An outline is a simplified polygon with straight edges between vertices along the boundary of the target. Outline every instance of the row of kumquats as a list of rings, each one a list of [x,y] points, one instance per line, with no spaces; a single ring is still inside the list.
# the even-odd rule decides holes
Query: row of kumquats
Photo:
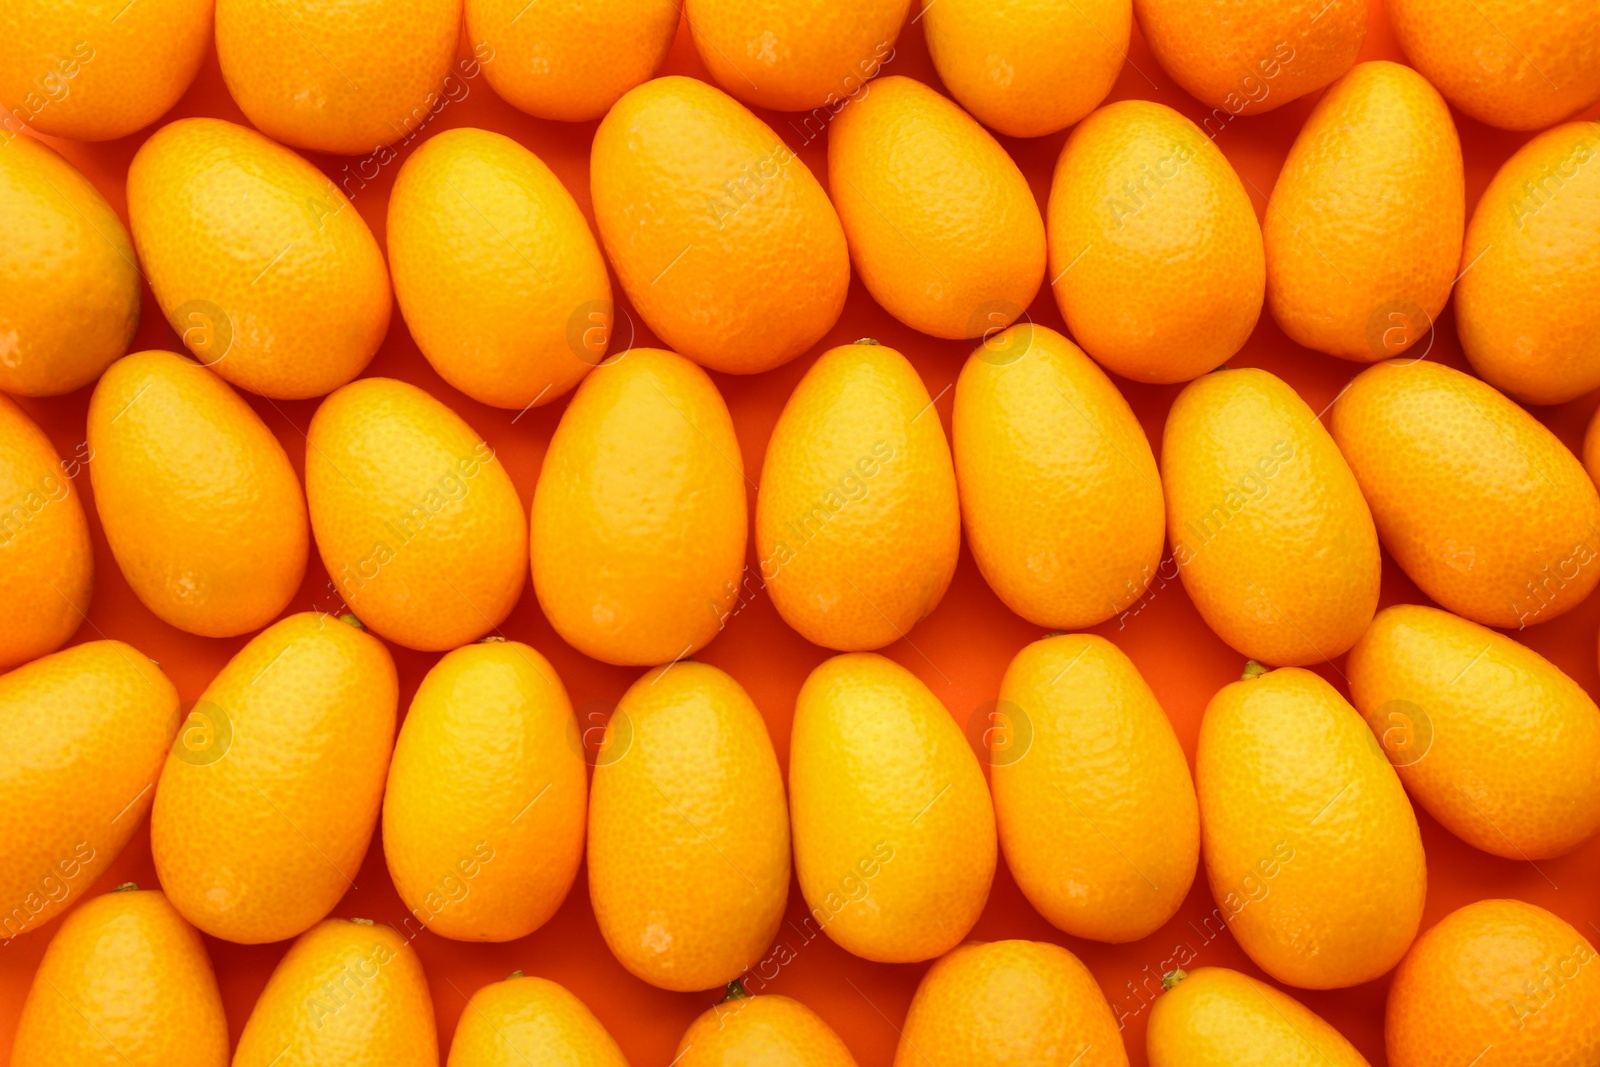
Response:
[[[187,721],[160,667],[119,640],[65,645],[89,606],[93,567],[86,516],[44,433],[0,397],[0,482],[27,516],[0,549],[0,725],[0,833],[0,900],[27,900],[28,929],[65,910],[109,866],[148,811],[160,890],[101,895],[66,916],[22,1012],[12,1065],[226,1063],[228,1030],[199,931],[247,945],[295,938],[244,1028],[235,1067],[437,1064],[432,1008],[420,963],[393,929],[330,918],[382,817],[387,865],[405,905],[444,938],[511,941],[552,918],[586,853],[593,914],[618,961],[652,985],[687,992],[734,982],[771,946],[794,868],[812,916],[848,952],[879,963],[933,960],[903,1030],[900,1063],[1125,1064],[1108,1002],[1066,949],[1021,940],[965,946],[1001,855],[1038,911],[1068,935],[1137,941],[1173,916],[1200,865],[1249,958],[1284,986],[1341,989],[1391,971],[1387,1042],[1395,1067],[1465,1064],[1491,1045],[1512,1065],[1600,1061],[1600,978],[1588,940],[1556,916],[1515,900],[1473,903],[1418,936],[1427,876],[1413,801],[1478,849],[1532,860],[1567,853],[1600,830],[1600,710],[1577,684],[1529,648],[1491,630],[1554,620],[1591,593],[1600,496],[1581,462],[1517,403],[1564,402],[1600,384],[1600,129],[1564,119],[1600,97],[1600,7],[1487,0],[1389,0],[1390,21],[1413,65],[1355,62],[1369,19],[1361,0],[1235,6],[1174,0],[993,4],[940,0],[922,8],[931,56],[954,100],[911,78],[875,76],[908,15],[906,0],[839,5],[690,0],[688,22],[712,78],[654,77],[680,18],[670,0],[574,5],[466,0],[470,61],[515,107],[557,120],[595,119],[590,186],[599,238],[546,164],[509,137],[460,128],[421,141],[398,172],[387,218],[387,258],[343,192],[290,148],[362,154],[410,137],[457,61],[460,0],[378,0],[334,12],[297,0],[139,0],[107,39],[95,4],[32,4],[0,14],[0,98],[13,122],[69,139],[120,138],[157,121],[183,93],[213,38],[227,88],[257,130],[209,117],[171,121],[144,140],[127,173],[129,233],[96,189],[53,150],[9,128],[0,147],[0,389],[40,397],[94,385],[87,424],[95,505],[118,568],[154,615],[201,638],[257,633],[212,682]],[[1052,635],[1017,653],[998,696],[1030,730],[1032,759],[993,758],[989,779],[935,694],[875,650],[906,634],[945,594],[964,528],[983,576],[1009,608],[1041,627],[1084,629],[1139,597],[1170,547],[1199,614],[1252,664],[1207,707],[1193,773],[1158,701],[1128,658],[1098,636]],[[834,656],[811,673],[795,706],[787,791],[763,717],[735,678],[684,658],[711,641],[740,584],[751,526],[733,420],[707,369],[758,374],[810,351],[839,318],[852,268],[884,312],[931,337],[983,339],[959,376],[950,442],[910,361],[869,339],[823,352],[800,381],[772,432],[756,500],[755,554],[781,617]],[[1337,1032],[1275,986],[1215,968],[1169,974],[1147,1035],[1156,1067],[1365,1061]],[[1222,124],[1326,88],[1289,153],[1263,226],[1208,130],[1149,100],[1100,105],[1121,69],[1135,9],[1159,61]],[[624,1060],[589,1009],[553,982],[518,976],[478,991],[449,1051],[452,1067]],[[489,406],[523,410],[572,392],[533,493],[531,522],[495,453],[455,411],[413,384],[361,375],[385,334],[394,300],[423,354],[448,383]],[[850,1064],[844,1044],[803,1005],[737,988],[686,1033],[677,1063]],[[498,633],[530,574],[542,612],[570,645],[603,663],[652,668],[623,697],[590,777],[567,692],[543,655]],[[1271,373],[1227,368],[1266,305],[1292,340],[1366,368],[1332,406],[1330,425]],[[1539,133],[1507,162],[1466,220],[1461,149],[1447,101],[1478,120]],[[322,401],[309,427],[304,494],[282,446],[236,391]],[[1032,137],[1072,125],[1043,214],[994,131]],[[819,113],[829,138],[827,190],[763,120],[743,105]],[[1187,383],[1168,416],[1160,462],[1107,370],[1143,383]],[[1399,354],[1426,335],[1452,293],[1471,375]],[[664,344],[606,360],[612,308],[608,269]],[[313,544],[352,614],[286,616]],[[126,351],[140,316],[140,274],[192,355]],[[385,642],[442,653],[399,725],[396,671]],[[1381,544],[1437,607],[1377,608]],[[1048,269],[1071,338],[1019,319]],[[1534,1024],[1497,1005],[1556,974]],[[1305,667],[1348,652],[1351,702]],[[57,900],[36,892],[58,873],[75,888]],[[439,890],[457,872],[474,880],[463,900]],[[284,12],[317,18],[319,47]],[[746,47],[757,20],[774,47]]]

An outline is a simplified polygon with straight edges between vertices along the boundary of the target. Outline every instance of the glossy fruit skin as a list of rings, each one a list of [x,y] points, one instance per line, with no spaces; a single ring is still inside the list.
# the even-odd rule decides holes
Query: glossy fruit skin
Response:
[[[1266,281],[1260,226],[1242,182],[1206,132],[1169,107],[1149,101],[1125,100],[1102,107],[1076,126],[1064,146],[1054,173],[1047,211],[1051,276],[1056,299],[1073,339],[1105,369],[1136,381],[1165,384],[1189,380],[1222,364],[1244,344],[1259,319]],[[1190,168],[1187,181],[1175,181]]]
[[[866,83],[894,56],[894,45],[910,8],[909,0],[871,0],[846,6],[819,0],[691,0],[685,13],[699,57],[715,80],[725,91],[749,106],[784,111],[811,111],[812,117],[826,124],[831,114],[864,97],[873,87]]]
[[[260,944],[297,936],[324,918],[349,888],[365,854],[377,819],[394,735],[398,686],[393,662],[384,644],[350,623],[314,611],[289,616],[260,633],[234,656],[206,689],[172,747],[162,771],[151,818],[151,844],[157,873],[172,903],[191,923],[213,936],[243,944]]]
[[[1146,1049],[1151,1067],[1370,1067],[1367,1060],[1332,1025],[1277,988],[1238,971],[1219,967],[1204,967],[1188,973],[1156,1000],[1150,1012]]]
[[[300,935],[272,973],[242,1032],[231,1067],[436,1067],[439,1061],[432,1001],[419,959],[407,940],[393,928],[381,923],[329,918]]]
[[[578,122],[601,118],[625,92],[653,78],[665,58],[679,24],[681,8],[670,0],[604,0],[577,5],[526,5],[526,0],[465,0],[464,11],[469,38],[493,50],[481,68],[494,91],[514,107],[539,118]],[[605,48],[594,46],[603,39]]]
[[[187,358],[165,351],[145,351],[119,359],[99,380],[88,408],[87,441],[95,460],[89,464],[97,510],[118,567],[142,602],[164,622],[203,637],[228,637],[254,630],[277,618],[301,586],[309,548],[306,506],[298,479],[281,444],[257,414],[221,378]]]
[[[1047,628],[1070,629],[1096,625],[1130,606],[1143,592],[1160,564],[1165,532],[1165,514],[1159,474],[1145,432],[1117,387],[1081,349],[1057,332],[1037,324],[1021,323],[987,339],[967,360],[956,383],[952,421],[953,451],[965,534],[982,575],[1003,602],[1028,621]]]
[[[1324,87],[1346,73],[1355,62],[1367,33],[1368,0],[1147,0],[1133,0],[1142,32],[1162,66],[1186,92],[1215,109],[1204,124],[1221,128],[1238,116],[1267,112]]]
[[[547,1064],[553,1067],[628,1067],[628,1062],[607,1030],[580,999],[554,981],[518,974],[478,989],[463,1012],[449,1051],[447,1067],[526,1067],[530,1064]]]
[[[387,232],[389,260],[396,296],[407,326],[428,361],[448,383],[482,403],[516,410],[547,403],[565,394],[604,357],[612,326],[611,288],[599,247],[574,198],[539,158],[508,137],[480,129],[458,128],[432,136],[401,167],[389,202]]]
[[[27,300],[7,300],[0,310],[0,335],[8,338],[4,358],[0,358],[0,390],[21,396],[51,396],[70,392],[94,381],[110,363],[124,354],[139,322],[141,306],[140,279],[132,242],[121,220],[92,183],[56,152],[33,138],[0,131],[0,215],[6,219],[7,240],[0,248],[0,289],[29,295]]]
[[[1479,200],[1467,230],[1455,305],[1457,329],[1465,356],[1479,376],[1512,397],[1529,404],[1560,404],[1600,386],[1600,205],[1600,137],[1593,122],[1572,122],[1546,131],[1529,140],[1500,168]]]
[[[983,774],[959,727],[933,693],[905,668],[875,653],[854,653],[832,657],[811,672],[798,695],[792,726],[789,772],[795,867],[812,918],[840,947],[874,962],[916,962],[942,955],[964,939],[986,905],[995,869],[996,841],[993,806]]]
[[[1515,0],[1391,0],[1386,6],[1390,24],[1409,61],[1462,112],[1489,125],[1512,130],[1537,130],[1565,119],[1600,99],[1600,8],[1580,2],[1540,7],[1536,16]]]
[[[159,891],[118,890],[86,902],[65,918],[42,959],[19,1018],[10,1061],[13,1067],[54,1067],[69,1063],[76,1067],[228,1067],[228,1029],[218,985],[203,942]]]
[[[1202,721],[1196,757],[1196,777],[1206,869],[1218,913],[1251,959],[1278,982],[1308,989],[1342,988],[1378,978],[1396,964],[1416,935],[1426,892],[1425,860],[1416,819],[1401,784],[1354,709],[1321,676],[1291,666],[1229,684],[1211,699]]]
[[[1014,1067],[1073,1063],[1075,1067],[1126,1067],[1128,1059],[1111,1009],[1090,971],[1068,950],[1045,942],[1010,940],[964,944],[937,961],[925,974],[912,1001],[894,1060],[895,1067],[964,1067],[975,1064]]]
[[[987,127],[1011,137],[1037,137],[1056,132],[1080,120],[1102,103],[1123,69],[1132,27],[1132,0],[1085,0],[1064,6],[1040,0],[1025,0],[999,5],[977,0],[922,0],[921,15],[931,57],[940,78],[956,101]]]
[[[141,0],[137,10],[101,0],[61,0],[47,4],[10,3],[0,15],[0,108],[41,133],[81,141],[112,141],[144,128],[168,111],[190,87],[212,41],[213,0]]]
[[[680,1067],[857,1067],[856,1061],[838,1034],[808,1006],[780,994],[739,996],[717,1004],[698,1017],[680,1039],[673,1064]]]
[[[256,128],[275,140],[302,149],[350,155],[375,153],[384,146],[415,137],[444,97],[459,38],[463,0],[216,0],[216,40],[219,65],[230,94]]]
[[[1169,536],[1184,586],[1211,630],[1243,655],[1274,665],[1301,666],[1320,663],[1349,650],[1371,622],[1379,595],[1381,559],[1374,522],[1354,475],[1315,413],[1286,382],[1261,369],[1219,370],[1193,381],[1174,401],[1165,424],[1162,458]]]
[[[1043,279],[1046,254],[1044,227],[1037,204],[1022,173],[993,136],[949,99],[920,81],[898,75],[876,79],[867,92],[839,111],[828,131],[829,186],[849,243],[851,260],[870,294],[891,315],[912,328],[942,339],[975,338],[1008,326],[1031,304]]]
[[[659,667],[643,676],[625,693],[607,726],[592,782],[587,853],[590,897],[600,930],[612,952],[628,971],[656,987],[683,992],[715,988],[739,976],[770,948],[786,905],[790,875],[790,833],[782,776],[761,712],[735,680],[715,667],[691,661]]]
[[[582,858],[588,783],[576,723],[567,694],[552,665],[531,646],[498,639],[466,646],[444,655],[425,676],[400,729],[389,771],[383,807],[383,838],[386,862],[397,891],[418,923],[441,936],[466,941],[509,941],[528,935],[548,921],[568,895]]]
[[[0,601],[8,607],[0,616],[0,672],[57,650],[74,635],[90,606],[94,575],[92,545],[82,505],[73,484],[73,475],[81,471],[82,453],[69,463],[59,459],[49,439],[13,401],[0,394],[0,530]]]
[[[1113,943],[1136,941],[1154,932],[1176,913],[1192,885],[1200,854],[1198,808],[1188,763],[1167,716],[1134,664],[1113,643],[1092,634],[1047,636],[1024,647],[1011,662],[1002,681],[987,737],[991,783],[1000,841],[1008,866],[1027,900],[1056,927],[1073,936]]]
[[[1297,137],[1275,185],[1263,226],[1267,271],[1266,303],[1280,327],[1296,343],[1345,359],[1368,363],[1395,356],[1431,333],[1460,267],[1465,212],[1463,163],[1459,138],[1446,102],[1428,82],[1409,67],[1385,60],[1359,64],[1324,93]]]
[[[648,82],[624,94],[597,128],[591,149],[590,184],[597,228],[608,259],[631,303],[665,346],[713,370],[741,374],[762,372],[789,361],[818,342],[840,317],[849,281],[849,254],[835,209],[809,169],[769,126],[727,95],[697,79],[673,75]]]
[[[7,940],[43,925],[83,894],[113,861],[144,819],[165,754],[179,724],[177,691],[158,666],[133,647],[118,641],[91,641],[41,658],[0,676],[0,719],[9,738],[0,749],[0,810],[18,814],[0,827],[0,899],[7,910],[0,914],[0,934]]]
[[[761,578],[782,618],[809,642],[848,652],[876,649],[896,641],[939,604],[953,576],[959,552],[960,518],[955,471],[944,431],[927,390],[914,367],[899,352],[872,342],[831,348],[816,360],[792,393],[775,426],[765,455],[757,501],[755,528]]]
[[[1481,900],[1454,911],[1422,935],[1397,970],[1389,990],[1385,1023],[1386,1054],[1391,1067],[1444,1067],[1480,1056],[1483,1066],[1538,1064],[1542,1067],[1579,1067],[1600,1059],[1600,975],[1594,947],[1582,932],[1544,909],[1520,900]]]
[[[390,325],[391,295],[383,257],[370,230],[342,192],[308,161],[252,130],[219,119],[187,118],[168,123],[144,142],[129,167],[127,189],[131,228],[144,272],[169,323],[196,358],[237,387],[277,399],[302,399],[324,395],[358,376],[372,358]]]
[[[1540,860],[1565,854],[1600,831],[1600,711],[1583,688],[1538,653],[1497,632],[1432,607],[1397,604],[1381,612],[1351,653],[1347,666],[1353,703],[1366,719],[1410,794],[1440,823],[1473,846],[1512,860]]]
[[[708,376],[687,359],[660,349],[635,349],[609,359],[582,383],[560,420],[546,455],[531,505],[532,582],[545,615],[562,638],[588,656],[617,665],[651,666],[691,655],[715,636],[735,604],[746,552],[747,510],[742,458],[727,406]]]
[[[376,633],[408,648],[439,652],[474,640],[499,626],[515,605],[524,585],[528,558],[525,519],[521,501],[492,447],[456,413],[419,387],[393,378],[366,378],[344,387],[321,403],[307,433],[306,487],[312,527],[321,558],[341,598]]]
[[[1581,602],[1600,580],[1600,517],[1600,495],[1576,458],[1544,425],[1490,386],[1466,374],[1430,361],[1394,360],[1369,367],[1350,384],[1333,406],[1329,427],[1368,501],[1382,544],[1421,591],[1449,611],[1488,626],[1518,628],[1551,620]]]

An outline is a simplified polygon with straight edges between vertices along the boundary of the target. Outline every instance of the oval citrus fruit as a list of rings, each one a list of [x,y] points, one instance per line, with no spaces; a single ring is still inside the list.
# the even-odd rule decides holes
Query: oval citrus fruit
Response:
[[[544,459],[531,508],[532,576],[539,603],[557,633],[585,655],[619,665],[656,665],[691,654],[715,637],[736,603],[747,538],[747,508],[743,462],[729,410],[708,375],[684,357],[660,350],[635,349],[609,359],[582,383],[561,418]]]
[[[441,936],[470,941],[510,941],[527,935],[547,923],[567,897],[582,857],[588,784],[571,705],[553,666],[533,648],[515,641],[488,640],[449,652],[428,671],[417,691],[396,740],[383,803],[383,839],[386,862],[398,894],[419,923]]]
[[[1416,935],[1426,892],[1425,860],[1416,817],[1398,779],[1355,710],[1320,676],[1294,666],[1264,673],[1252,663],[1244,678],[1221,689],[1209,703],[1202,721],[1196,756],[1196,774],[1206,869],[1219,917],[1258,966],[1282,983],[1310,989],[1342,988],[1378,978],[1397,963]]]
[[[949,712],[918,678],[891,660],[868,652],[835,656],[813,670],[800,690],[793,717],[789,769],[795,866],[812,921],[847,951],[876,962],[914,962],[942,955],[966,937],[986,905],[995,869],[996,835],[992,801],[980,767]]]
[[[213,936],[243,944],[272,942],[299,935],[325,917],[347,891],[364,858],[378,816],[394,733],[397,699],[396,669],[385,646],[352,622],[309,611],[288,617],[258,634],[227,663],[194,706],[163,767],[151,819],[151,847],[160,881],[172,902],[189,921]]]
[[[1245,343],[1260,316],[1265,280],[1261,230],[1244,185],[1215,144],[1200,128],[1171,108],[1149,101],[1125,100],[1102,107],[1074,127],[1056,164],[1048,205],[1049,261],[1054,295],[1073,339],[1106,369],[1139,382],[1165,383],[1187,381],[1222,364]]]
[[[675,75],[656,79],[627,92],[596,129],[591,151],[590,184],[598,232],[623,291],[664,345],[709,368],[730,373],[755,373],[777,367],[810,348],[833,326],[842,310],[849,279],[848,247],[833,205],[809,169],[772,129],[732,98],[699,80]]]
[[[757,501],[755,531],[762,578],[781,616],[806,639],[825,647],[850,651],[874,650],[900,638],[940,603],[954,573],[959,549],[960,520],[955,473],[942,425],[920,376],[902,354],[869,340],[827,350],[809,369],[787,401],[767,446]]]
[[[209,637],[229,637],[256,629],[274,620],[300,588],[309,548],[306,506],[300,484],[281,444],[251,407],[224,380],[187,358],[161,350],[126,355],[110,367],[95,388],[87,416],[87,441],[95,459],[89,464],[97,510],[118,566],[140,600],[161,619],[185,631]]]
[[[772,943],[787,900],[790,872],[789,824],[781,773],[761,713],[737,681],[713,666],[689,661],[656,668],[633,684],[613,712],[595,765],[589,818],[588,877],[595,918],[608,945],[627,970],[657,987],[678,991],[704,990],[726,984],[759,960]]]
[[[910,327],[936,337],[955,339],[983,336],[1016,320],[1033,300],[1042,281],[1046,255],[1044,225],[1034,196],[1017,165],[987,130],[952,101],[919,80],[892,75],[873,82],[867,93],[840,110],[829,129],[829,186],[849,243],[851,258],[867,290],[884,310]]]
[[[307,436],[306,485],[311,524],[321,558],[338,594],[374,631],[408,648],[437,651],[456,647],[498,627],[516,604],[526,579],[527,529],[521,500],[493,448],[455,412],[416,385],[388,378],[367,378],[342,388],[318,406]]]

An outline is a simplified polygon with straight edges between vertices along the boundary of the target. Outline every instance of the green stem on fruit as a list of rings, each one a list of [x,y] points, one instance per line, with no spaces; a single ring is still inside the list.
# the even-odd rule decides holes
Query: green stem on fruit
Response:
[[[1187,977],[1187,972],[1178,967],[1173,970],[1165,973],[1162,977],[1162,983],[1163,990],[1170,990]]]
[[[480,643],[488,644],[495,643],[503,643],[507,641],[506,637],[496,634],[492,634],[484,637],[480,640]]]
[[[736,1000],[743,999],[749,996],[740,979],[734,979],[728,983],[725,995],[722,1002],[725,1003]]]
[[[853,344],[860,345],[867,345],[876,346],[880,345],[880,342],[874,338],[868,337],[864,337],[856,340]]]
[[[115,887],[111,892],[121,892],[138,891],[139,887],[137,883],[129,881],[121,884]]]
[[[505,980],[508,981],[512,979],[525,977],[525,971],[518,969],[509,974]]]
[[[357,917],[348,920],[355,924],[366,926],[370,926],[374,925],[374,921],[370,919]]]
[[[346,613],[340,616],[340,621],[345,623],[363,632],[367,629],[358,617],[351,613]]]
[[[1268,673],[1268,669],[1264,667],[1258,662],[1253,660],[1248,660],[1241,676],[1241,680],[1254,680]]]

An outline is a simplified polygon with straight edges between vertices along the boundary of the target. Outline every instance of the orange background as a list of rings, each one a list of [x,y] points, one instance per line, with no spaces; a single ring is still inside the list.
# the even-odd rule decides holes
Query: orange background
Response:
[[[614,1035],[635,1067],[668,1064],[683,1030],[720,995],[655,990],[622,970],[600,939],[582,872],[564,906],[546,927],[521,941],[498,945],[460,944],[424,931],[413,940],[432,986],[443,1056],[469,995],[516,969],[557,980],[581,996]],[[1145,1008],[1180,943],[1188,943],[1199,965],[1235,966],[1261,978],[1228,933],[1209,941],[1200,923],[1214,908],[1202,871],[1178,915],[1155,935],[1126,946],[1077,941],[1051,928],[1022,897],[1002,863],[974,939],[1030,938],[1063,944],[1090,965],[1119,1017],[1131,1062],[1144,1065]],[[937,610],[885,653],[921,677],[961,723],[995,695],[1009,658],[1041,633],[1005,608],[987,587],[964,547],[953,584]],[[864,1067],[890,1064],[909,1001],[927,965],[878,965],[852,957],[823,937],[807,943],[797,924],[806,908],[795,884],[781,933],[794,955],[765,989],[801,999],[836,1028]],[[1130,655],[1162,701],[1191,760],[1201,714],[1212,693],[1238,675],[1244,659],[1209,632],[1178,583],[1157,579],[1136,609],[1095,629]],[[1424,927],[1473,899],[1510,896],[1545,905],[1599,941],[1600,839],[1560,860],[1517,864],[1474,851],[1418,810],[1431,876]],[[854,280],[842,319],[811,353],[754,378],[714,375],[734,415],[753,495],[767,439],[783,403],[819,351],[869,335],[905,353],[918,368],[948,429],[953,381],[972,345],[926,338],[890,319]],[[382,243],[388,193],[400,163],[424,137],[463,124],[511,135],[551,165],[588,214],[588,147],[596,124],[566,125],[530,118],[498,99],[480,73],[352,200]],[[757,593],[698,657],[732,673],[761,707],[785,766],[793,702],[804,677],[829,654],[788,630],[766,597]],[[89,478],[77,478],[95,535],[96,586],[92,610],[75,641],[112,637],[129,641],[160,662],[189,702],[246,641],[196,638],[161,623],[136,600],[114,564],[92,508]],[[564,400],[522,415],[477,404],[447,386],[422,358],[397,311],[385,343],[366,373],[417,382],[464,416],[493,445],[527,504]],[[562,643],[542,616],[530,587],[501,632],[539,648],[555,664],[581,716],[607,711],[639,672],[597,664]],[[1238,118],[1215,134],[1261,214],[1284,157],[1316,94],[1259,117]],[[1299,348],[1265,314],[1234,366],[1262,366],[1287,379],[1317,411],[1328,405],[1359,367]],[[1518,636],[1597,695],[1596,637],[1600,596],[1563,617]],[[235,1041],[268,975],[289,945],[239,946],[207,938]],[[1291,992],[1347,1035],[1374,1065],[1381,1065],[1385,979],[1340,992]],[[0,1065],[6,1064],[21,1002],[56,922],[0,947]],[[90,178],[125,219],[125,168],[149,131],[98,146],[51,141]],[[400,924],[408,916],[388,878],[379,835],[336,914]],[[1110,97],[1156,99],[1199,121],[1206,111],[1161,71],[1136,29],[1129,59]],[[1460,115],[1469,211],[1498,166],[1531,135],[1493,130]],[[80,457],[90,388],[63,398],[20,401],[66,458]],[[225,90],[214,55],[168,119],[205,114],[246,122]],[[317,403],[251,399],[302,471],[304,434]],[[1032,141],[1000,139],[1024,171],[1042,208],[1065,132]],[[1158,452],[1165,411],[1179,389],[1119,382]],[[142,828],[93,893],[129,880],[155,886],[147,829]],[[885,70],[938,84],[919,25],[907,25]],[[1576,451],[1596,400],[1593,396],[1534,413]],[[807,140],[786,114],[761,114],[826,184],[826,138]],[[145,286],[144,316],[133,347],[182,350]],[[316,554],[292,611],[339,606]],[[1403,60],[1378,0],[1374,0],[1371,29],[1360,58]],[[403,709],[436,656],[395,648]],[[683,26],[662,72],[707,77]],[[1428,357],[1464,368],[1449,310],[1442,317]],[[1382,603],[1426,601],[1386,556]],[[1028,310],[1033,321],[1065,330],[1047,286]],[[353,159],[311,155],[336,183]],[[619,312],[612,351],[628,343],[630,321]],[[1319,670],[1343,691],[1342,658]],[[657,343],[635,316],[636,346]],[[27,812],[4,812],[0,818],[27,821]]]

